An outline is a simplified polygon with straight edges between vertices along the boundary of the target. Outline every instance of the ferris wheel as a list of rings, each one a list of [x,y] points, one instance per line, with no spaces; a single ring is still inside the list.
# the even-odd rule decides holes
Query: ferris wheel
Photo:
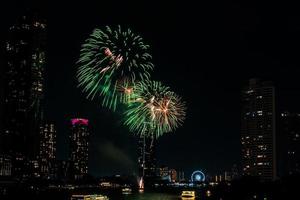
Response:
[[[198,170],[196,171],[194,171],[191,176],[191,181],[194,182],[204,182],[205,180],[205,175],[202,171]]]

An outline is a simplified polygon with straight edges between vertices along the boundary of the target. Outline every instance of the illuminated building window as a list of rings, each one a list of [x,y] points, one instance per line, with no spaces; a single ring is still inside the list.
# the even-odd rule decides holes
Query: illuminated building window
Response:
[[[22,24],[22,28],[26,29],[30,29],[30,26],[27,24]]]
[[[258,145],[258,147],[257,145],[258,149],[263,150],[267,150],[267,147],[264,145]]]
[[[36,27],[37,27],[41,24],[38,22],[34,22],[33,26],[34,25]]]
[[[23,40],[20,40],[20,44],[22,45],[26,45],[28,43]]]
[[[8,42],[6,45],[6,50],[9,51],[13,50],[13,48]]]

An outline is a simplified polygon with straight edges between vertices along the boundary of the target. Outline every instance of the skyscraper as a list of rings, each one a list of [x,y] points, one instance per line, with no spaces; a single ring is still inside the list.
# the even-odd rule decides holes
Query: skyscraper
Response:
[[[169,179],[169,167],[167,166],[161,166],[159,169],[158,173],[159,173],[160,178],[166,180],[164,179]]]
[[[43,75],[45,64],[45,38],[46,27],[45,22],[34,14],[29,14],[21,17],[16,24],[10,27],[6,44],[6,65],[4,71],[4,117],[3,127],[4,131],[1,133],[2,149],[2,153],[12,156],[12,175],[20,177],[25,174],[24,168],[25,163],[34,160],[38,154],[38,146],[39,124],[41,120],[41,102],[43,98],[43,92],[44,88],[43,83],[44,78]]]
[[[179,170],[178,173],[178,181],[180,182],[181,181],[185,181],[185,177],[184,172],[183,170]]]
[[[280,116],[280,140],[281,146],[280,150],[281,154],[281,164],[280,162],[281,169],[280,171],[282,176],[298,174],[300,174],[300,114],[298,113],[282,112]]]
[[[242,163],[244,176],[245,175],[259,176],[262,180],[274,180],[276,176],[276,162],[275,139],[275,132],[276,128],[275,123],[275,88],[271,82],[262,82],[256,79],[251,79],[248,86],[242,90],[241,122],[241,132],[242,154]]]
[[[56,149],[56,131],[55,127],[53,123],[46,123],[40,127],[40,140],[39,157],[39,161],[40,173],[42,177],[47,178],[53,178],[55,175],[54,167],[55,169]]]
[[[178,180],[177,171],[174,169],[170,169],[169,172],[170,177],[171,181],[172,182],[176,182]]]
[[[7,155],[1,155],[0,153],[0,177],[3,176],[9,176],[7,177],[11,176],[11,168],[12,170],[11,161],[11,157]]]
[[[72,173],[74,174],[74,178],[76,179],[80,179],[84,177],[88,173],[88,169],[89,143],[89,128],[88,130],[89,123],[87,119],[75,118],[77,119],[71,119],[71,124],[70,145],[70,158],[69,158],[73,165]]]
[[[156,156],[155,158],[156,141],[154,137],[141,137],[138,142],[139,150],[138,165],[139,163],[139,175],[140,177],[144,177],[145,181],[155,177],[156,175]]]

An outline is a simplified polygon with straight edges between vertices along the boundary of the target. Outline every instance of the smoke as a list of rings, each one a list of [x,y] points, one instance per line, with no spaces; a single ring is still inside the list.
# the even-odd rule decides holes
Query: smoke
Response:
[[[111,142],[109,141],[105,141],[97,145],[97,154],[95,155],[97,160],[97,164],[98,170],[96,171],[100,171],[100,174],[107,175],[112,174],[110,173],[123,174],[131,174],[135,171],[137,163],[133,161],[133,160],[128,153]]]

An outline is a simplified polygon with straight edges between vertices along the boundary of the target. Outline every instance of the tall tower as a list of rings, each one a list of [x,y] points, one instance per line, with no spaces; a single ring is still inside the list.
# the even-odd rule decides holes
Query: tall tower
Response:
[[[24,175],[24,164],[35,159],[38,154],[38,146],[39,126],[41,119],[41,102],[43,98],[43,94],[44,88],[43,83],[44,79],[43,75],[45,66],[45,52],[46,26],[44,21],[33,14],[29,14],[21,17],[16,24],[10,27],[6,44],[6,65],[4,71],[4,117],[3,127],[4,131],[1,133],[2,143],[2,153],[10,155],[13,158],[12,163],[12,175],[19,177]]]
[[[300,174],[300,113],[282,112],[280,116],[280,140],[281,146],[280,150],[281,156],[280,162],[281,169],[280,171],[282,176]]]
[[[146,185],[147,183],[147,181],[153,179],[156,175],[156,157],[155,152],[156,154],[156,141],[154,137],[141,137],[138,142],[139,150],[138,164],[139,166],[139,176],[144,178]]]
[[[275,139],[275,89],[272,83],[268,82],[262,82],[256,79],[251,79],[248,86],[243,89],[242,94],[241,123],[242,161],[244,175],[248,175],[257,176],[266,181],[269,180],[274,180],[276,176],[276,162]]]
[[[56,131],[55,127],[53,123],[44,123],[40,128],[40,140],[39,157],[39,161],[40,173],[43,178],[45,178],[49,179],[54,177],[55,175],[54,168],[56,156]]]
[[[88,161],[89,151],[88,153],[89,147],[88,149],[89,143],[89,131],[88,127],[89,123],[87,119],[75,118],[77,119],[71,119],[71,126],[70,145],[70,161],[72,162],[73,166],[72,173],[74,174],[74,178],[76,179],[80,179],[87,175],[88,171]]]

